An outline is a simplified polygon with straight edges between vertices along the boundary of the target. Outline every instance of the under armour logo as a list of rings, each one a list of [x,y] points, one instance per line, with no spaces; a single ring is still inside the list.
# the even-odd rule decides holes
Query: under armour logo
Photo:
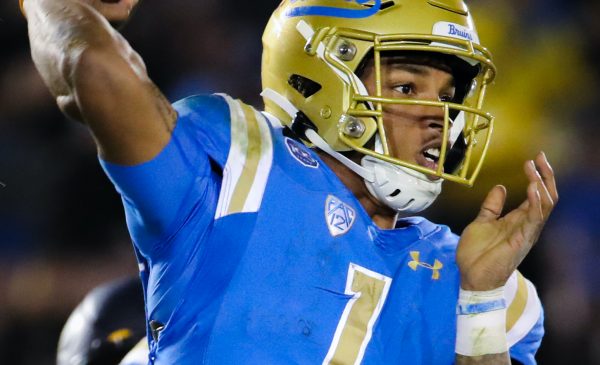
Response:
[[[443,268],[443,264],[439,260],[435,260],[433,265],[420,261],[420,251],[410,251],[410,255],[413,260],[408,263],[408,265],[412,270],[416,271],[419,266],[429,269],[433,271],[432,278],[434,280],[438,280],[440,276],[440,272],[439,271]]]

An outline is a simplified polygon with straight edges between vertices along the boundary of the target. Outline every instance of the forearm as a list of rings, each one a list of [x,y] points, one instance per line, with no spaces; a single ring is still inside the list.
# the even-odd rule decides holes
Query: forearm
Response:
[[[113,49],[117,54],[118,44],[118,35],[110,26],[106,19],[89,6],[76,0],[25,0],[24,8],[27,15],[32,56],[34,63],[50,91],[62,107],[74,96],[73,73],[84,52],[88,50]]]
[[[24,9],[28,21],[33,60],[62,111],[72,118],[87,123],[97,143],[100,156],[109,161],[122,164],[139,164],[153,158],[169,141],[177,116],[167,100],[148,77],[143,60],[119,33],[113,29],[107,20],[127,19],[136,1],[100,2],[69,0],[25,0]]]

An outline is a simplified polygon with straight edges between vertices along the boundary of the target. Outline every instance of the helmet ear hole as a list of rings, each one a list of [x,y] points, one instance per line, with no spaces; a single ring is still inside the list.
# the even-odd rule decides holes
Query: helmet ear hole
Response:
[[[292,74],[288,80],[288,84],[297,91],[302,94],[305,99],[315,94],[323,87],[318,83],[306,77],[296,74]]]

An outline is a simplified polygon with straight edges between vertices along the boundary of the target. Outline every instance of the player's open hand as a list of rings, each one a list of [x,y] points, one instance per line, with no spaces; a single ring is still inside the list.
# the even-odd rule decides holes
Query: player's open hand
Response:
[[[501,217],[502,210],[506,199],[506,189],[500,185],[494,187],[488,194],[477,217],[464,231],[461,237],[457,252],[457,261],[461,274],[461,288],[468,290],[481,291],[494,289],[504,285],[512,273],[522,261],[537,240],[544,225],[558,199],[558,195],[553,171],[544,154],[540,152],[534,161],[528,161],[525,165],[525,172],[530,182],[527,191],[527,199],[516,209]]]
[[[117,24],[121,24],[127,21],[130,16],[132,11],[135,7],[138,4],[139,0],[84,0],[84,2],[92,6],[100,13],[110,22],[114,25]]]

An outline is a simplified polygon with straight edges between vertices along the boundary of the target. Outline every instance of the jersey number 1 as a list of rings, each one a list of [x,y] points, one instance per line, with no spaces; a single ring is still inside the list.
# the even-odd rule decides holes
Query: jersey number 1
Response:
[[[345,294],[352,296],[346,306],[336,329],[332,343],[322,365],[355,365],[361,363],[366,348],[371,338],[373,326],[380,313],[387,296],[391,282],[391,278],[369,270],[358,265],[350,263],[346,285]]]

